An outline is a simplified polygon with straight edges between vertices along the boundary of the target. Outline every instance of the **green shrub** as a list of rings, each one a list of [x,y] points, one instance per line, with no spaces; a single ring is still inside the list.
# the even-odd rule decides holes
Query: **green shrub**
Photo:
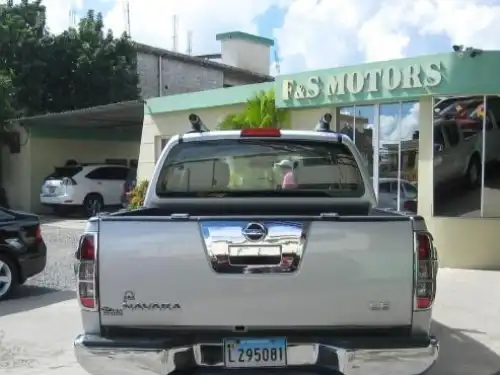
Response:
[[[131,209],[135,209],[139,208],[143,206],[146,193],[148,188],[149,182],[148,180],[143,180],[135,186],[133,190],[129,193],[129,204],[128,208]]]

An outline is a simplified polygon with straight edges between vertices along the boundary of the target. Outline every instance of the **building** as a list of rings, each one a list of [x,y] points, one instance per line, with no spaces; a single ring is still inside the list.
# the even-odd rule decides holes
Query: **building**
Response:
[[[500,108],[490,107],[484,133],[460,135],[465,132],[459,127],[443,127],[444,137],[434,139],[439,124],[435,122],[434,97],[470,95],[500,95],[500,77],[498,73],[500,51],[473,51],[456,52],[288,75],[278,76],[275,82],[263,83],[148,99],[145,104],[139,161],[139,179],[148,179],[160,154],[163,141],[174,134],[182,133],[189,129],[188,116],[191,112],[197,113],[209,127],[214,128],[225,115],[243,110],[246,101],[259,91],[276,88],[276,106],[290,110],[292,129],[313,129],[319,118],[326,112],[332,112],[334,128],[339,131],[343,128],[343,107],[358,107],[360,113],[371,113],[363,117],[370,118],[370,137],[373,150],[371,170],[376,190],[379,178],[393,172],[394,165],[409,166],[418,178],[418,213],[425,218],[429,228],[434,235],[441,263],[444,267],[500,269],[500,252],[498,248],[500,224],[500,182],[500,173],[497,168],[490,174],[480,160],[500,162]],[[471,183],[470,189],[441,195],[434,180],[450,179],[455,176],[462,177]],[[396,159],[396,164],[388,155],[394,152],[411,154]],[[496,126],[489,126],[497,114]],[[483,172],[483,179],[477,177],[478,170]],[[467,149],[466,144],[474,146]]]
[[[270,47],[274,44],[273,40],[239,32],[233,32],[216,35],[221,45],[221,52],[213,55],[193,56],[172,51],[153,47],[144,44],[136,43],[139,80],[139,85],[141,89],[141,95],[145,100],[154,97],[178,94],[242,85],[274,81],[274,77],[270,75]],[[252,53],[251,58],[247,58],[248,53]]]

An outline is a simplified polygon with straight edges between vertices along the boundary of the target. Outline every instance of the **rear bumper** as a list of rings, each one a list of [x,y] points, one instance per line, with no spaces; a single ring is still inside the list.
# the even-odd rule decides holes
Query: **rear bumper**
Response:
[[[45,243],[41,241],[41,243],[37,245],[36,251],[34,251],[27,253],[23,256],[18,258],[19,265],[21,273],[21,277],[22,281],[23,281],[42,272],[45,268],[47,260],[47,248]]]
[[[77,199],[74,196],[68,195],[51,196],[45,195],[40,195],[40,203],[47,206],[73,206],[82,205],[82,201]]]
[[[438,358],[439,344],[437,338],[431,337],[424,340],[408,340],[400,342],[387,338],[378,343],[372,341],[363,348],[355,347],[357,343],[344,341],[344,346],[334,338],[330,340],[323,338],[317,342],[293,341],[289,339],[287,351],[288,366],[284,369],[272,369],[272,373],[284,370],[287,374],[295,370],[321,373],[337,370],[346,375],[415,375],[423,373],[431,367]],[[84,334],[77,337],[74,343],[75,355],[80,365],[91,375],[121,375],[125,373],[132,373],[136,375],[157,374],[165,375],[182,371],[194,370],[198,368],[212,369],[218,372],[224,371],[222,348],[221,341],[207,342],[177,346],[168,341],[127,339],[111,340],[95,335]]]

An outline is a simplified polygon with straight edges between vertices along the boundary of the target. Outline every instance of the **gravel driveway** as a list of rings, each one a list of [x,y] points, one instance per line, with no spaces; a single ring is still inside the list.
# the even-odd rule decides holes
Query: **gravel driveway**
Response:
[[[42,225],[42,233],[48,249],[48,256],[47,265],[44,272],[28,280],[25,285],[19,288],[14,297],[15,298],[21,298],[61,291],[75,291],[75,279],[73,270],[74,258],[74,254],[80,236],[84,228],[85,220],[63,220],[47,223]]]

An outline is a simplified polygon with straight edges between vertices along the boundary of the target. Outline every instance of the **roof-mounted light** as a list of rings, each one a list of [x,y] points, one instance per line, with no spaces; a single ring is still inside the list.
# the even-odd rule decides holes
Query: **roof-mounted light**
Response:
[[[315,131],[322,132],[331,132],[330,126],[332,119],[332,115],[329,113],[325,113],[322,117],[317,125],[316,124]]]
[[[272,128],[245,128],[247,129],[242,129],[240,133],[240,137],[280,137],[281,133],[280,129]]]
[[[188,118],[189,118],[189,122],[191,123],[192,131],[188,132],[190,133],[197,132],[208,132],[209,130],[205,125],[197,114],[191,113]]]

